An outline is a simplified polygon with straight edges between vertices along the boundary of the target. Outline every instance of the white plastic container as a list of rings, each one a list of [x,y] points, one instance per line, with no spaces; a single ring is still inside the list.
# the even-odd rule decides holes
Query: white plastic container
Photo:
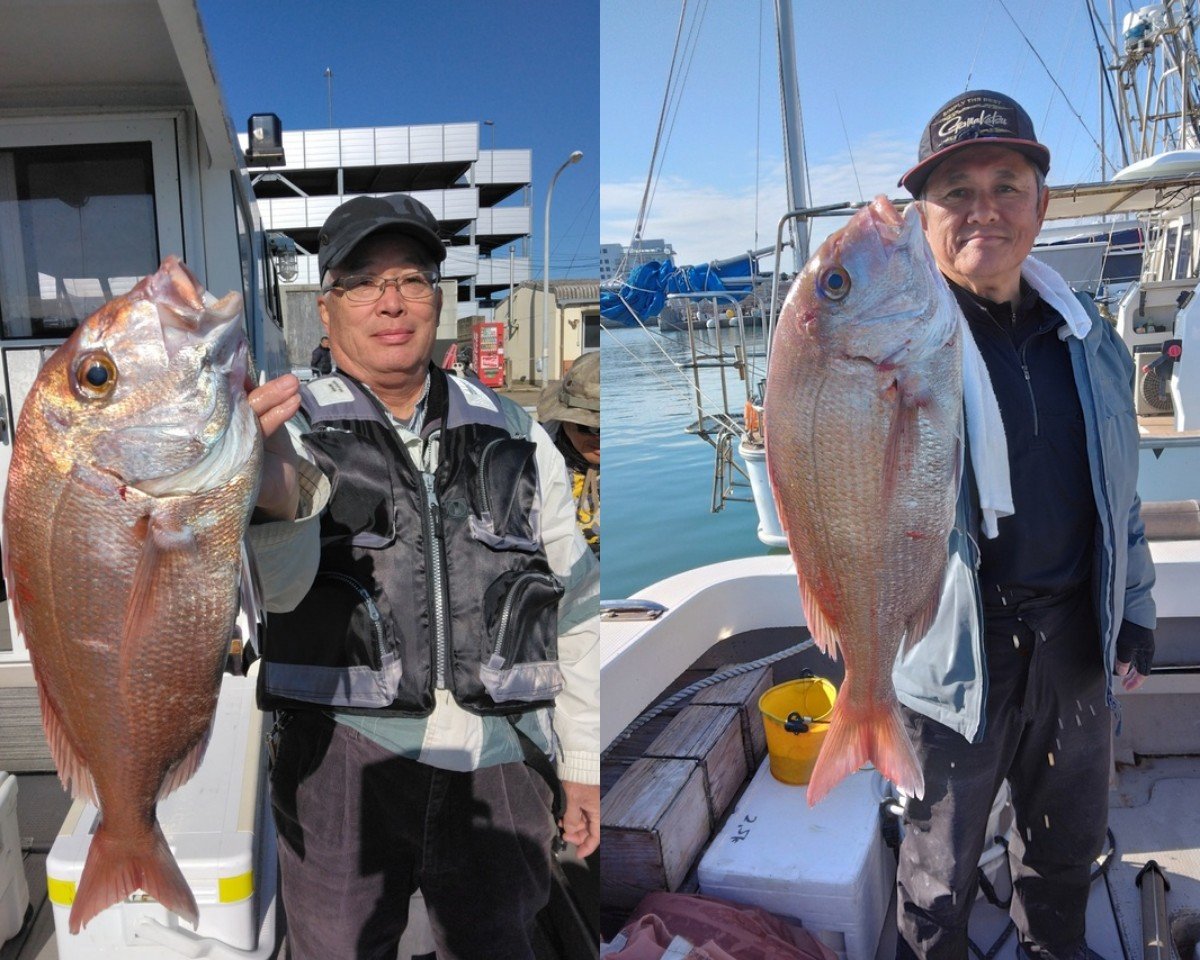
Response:
[[[266,793],[262,714],[255,705],[253,669],[250,677],[223,676],[212,736],[203,763],[192,780],[158,805],[158,818],[170,847],[193,892],[199,908],[198,930],[140,892],[98,914],[77,936],[69,933],[68,917],[99,811],[94,806],[78,801],[71,808],[47,860],[48,895],[52,903],[59,960],[127,959],[132,960],[176,960],[179,956],[267,957],[273,945],[276,874],[274,836]],[[208,952],[188,952],[193,946]]]
[[[874,960],[895,883],[895,861],[880,837],[878,795],[871,771],[858,771],[839,784],[814,808],[808,808],[806,787],[777,782],[764,761],[723,828],[699,863],[698,876],[701,893],[755,906],[800,923],[847,960]]]
[[[0,772],[0,945],[20,932],[29,903],[28,885],[25,877],[17,819],[17,778],[7,772]]]

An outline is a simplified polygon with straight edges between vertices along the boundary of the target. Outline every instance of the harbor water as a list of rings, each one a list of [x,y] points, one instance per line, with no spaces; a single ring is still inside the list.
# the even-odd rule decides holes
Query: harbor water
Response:
[[[686,430],[697,419],[691,370],[678,370],[676,365],[690,363],[692,354],[686,331],[661,332],[656,328],[607,328],[602,331],[602,415],[603,499],[601,595],[607,599],[634,597],[646,585],[691,568],[728,559],[765,554],[769,550],[756,538],[757,514],[751,502],[729,502],[720,513],[711,512],[715,456],[713,446]],[[723,402],[720,371],[712,367],[700,370],[705,412],[720,410]],[[747,387],[732,368],[725,376],[729,409],[742,412]],[[750,356],[759,355],[751,377],[763,377],[761,328],[748,331]],[[696,332],[697,351],[716,352],[716,330]],[[721,330],[723,351],[732,357],[734,337],[730,330]],[[741,477],[737,494],[749,499],[749,488]]]

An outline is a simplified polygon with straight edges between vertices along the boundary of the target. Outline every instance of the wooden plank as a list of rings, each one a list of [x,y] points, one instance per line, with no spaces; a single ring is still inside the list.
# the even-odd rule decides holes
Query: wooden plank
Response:
[[[711,822],[715,824],[728,808],[734,796],[746,778],[748,768],[738,708],[733,706],[694,705],[684,709],[646,750],[646,757],[653,757],[695,760],[703,772]]]
[[[710,836],[711,822],[703,775],[698,764],[691,760],[646,758],[636,761],[606,796],[602,805],[601,902],[609,909],[630,911],[646,893],[656,890],[676,891]]]
[[[759,699],[774,683],[774,674],[771,666],[765,666],[718,683],[699,692],[693,699],[693,704],[722,705],[738,707],[749,770],[756,770],[766,754],[765,730],[758,706]]]

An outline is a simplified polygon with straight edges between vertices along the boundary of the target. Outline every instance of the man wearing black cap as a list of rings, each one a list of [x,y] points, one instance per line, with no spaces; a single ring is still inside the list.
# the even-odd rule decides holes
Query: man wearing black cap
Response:
[[[330,338],[335,371],[300,388],[289,375],[252,392],[269,451],[252,539],[270,615],[262,640],[259,705],[277,712],[271,782],[291,958],[395,957],[412,892],[421,889],[442,960],[532,960],[534,918],[548,900],[554,813],[582,857],[599,843],[597,564],[575,528],[574,505],[561,453],[524,410],[472,380],[449,376],[431,362],[441,298],[438,269],[447,255],[430,210],[408,196],[352,198],[332,212],[319,234],[320,316]]]
[[[906,802],[906,827],[898,870],[899,957],[962,958],[969,954],[966,931],[992,801],[1007,778],[1016,820],[1007,851],[1014,885],[1011,911],[1025,955],[1060,960],[1094,957],[1086,946],[1084,921],[1091,869],[1106,836],[1113,672],[1132,691],[1150,670],[1154,647],[1153,572],[1136,494],[1137,442],[1129,352],[1086,295],[1076,298],[1059,275],[1028,257],[1048,206],[1049,154],[1020,105],[1003,94],[984,90],[961,93],[936,112],[921,138],[919,161],[900,181],[917,198],[928,243],[962,310],[1001,410],[1007,450],[997,469],[1008,471],[1014,512],[981,536],[979,485],[994,478],[976,476],[967,458],[941,611],[926,637],[898,661],[893,678],[926,779],[924,797]]]

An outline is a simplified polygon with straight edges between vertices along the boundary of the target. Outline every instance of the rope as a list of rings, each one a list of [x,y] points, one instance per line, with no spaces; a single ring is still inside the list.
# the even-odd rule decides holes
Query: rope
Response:
[[[609,745],[601,754],[601,760],[607,759],[613,749],[647,723],[703,689],[723,681],[752,671],[799,653],[815,645],[815,641],[811,638],[754,661],[734,666],[689,685],[643,713],[628,725]]]

